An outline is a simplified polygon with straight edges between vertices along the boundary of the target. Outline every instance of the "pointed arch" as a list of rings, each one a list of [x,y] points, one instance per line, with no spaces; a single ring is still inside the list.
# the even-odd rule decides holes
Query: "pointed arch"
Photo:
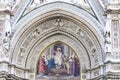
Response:
[[[96,47],[97,47],[99,59],[102,64],[103,51],[102,51],[104,47],[103,43],[104,43],[103,31],[102,26],[94,17],[84,10],[74,5],[68,4],[69,3],[57,2],[53,2],[55,3],[50,3],[39,7],[35,9],[26,15],[17,23],[13,29],[15,32],[11,42],[11,62],[16,64],[17,66],[17,60],[21,46],[25,44],[23,43],[28,39],[31,32],[30,28],[36,28],[35,25],[37,25],[37,28],[40,24],[38,23],[41,23],[48,19],[48,21],[52,18],[61,17],[66,18],[72,22],[75,22],[79,27],[83,26],[90,36],[88,37],[92,37],[92,39]],[[18,66],[20,66],[25,69],[30,69],[30,66],[29,68],[31,62],[35,62],[36,64],[38,57],[46,47],[53,43],[57,41],[62,41],[72,47],[73,47],[74,51],[79,52],[83,52],[81,53],[76,54],[83,57],[79,58],[81,62],[87,70],[90,70],[94,65],[91,66],[92,62],[92,56],[91,52],[87,50],[88,47],[82,38],[79,36],[72,30],[67,29],[63,27],[64,28],[55,28],[53,27],[49,29],[44,31],[36,38],[34,38],[30,43],[26,44],[29,45],[26,49],[27,51],[23,57],[24,58],[23,61],[25,62],[19,62],[22,64]],[[59,35],[60,36],[61,34],[61,38],[56,37]],[[87,61],[86,62],[85,64],[83,60]],[[35,54],[37,55],[33,57],[34,54]],[[38,52],[35,51],[39,51],[39,54]],[[39,46],[42,45],[42,47]],[[39,50],[36,49],[40,48],[39,49]],[[49,41],[50,39],[50,43]],[[37,52],[38,54],[36,54]],[[46,45],[43,45],[44,44]],[[85,54],[82,54],[83,53]],[[34,58],[36,59],[33,59]]]

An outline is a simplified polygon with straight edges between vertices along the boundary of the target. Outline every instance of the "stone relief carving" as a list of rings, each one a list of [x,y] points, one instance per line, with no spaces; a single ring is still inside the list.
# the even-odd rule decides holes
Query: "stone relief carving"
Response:
[[[30,37],[33,39],[37,37],[41,32],[41,29],[37,28],[39,29],[35,29],[31,34]]]
[[[25,47],[23,48],[26,48],[32,40],[33,39],[35,39],[30,37],[32,36],[28,36],[24,42],[25,43],[21,45]]]
[[[100,56],[96,55],[95,54],[93,64],[95,64],[91,66],[98,66],[100,61],[99,58],[99,57]]]
[[[92,56],[95,56],[96,54],[96,49],[94,48],[90,51],[92,52]]]
[[[30,4],[33,6],[36,6],[44,3],[48,3],[52,2],[59,1],[70,3],[75,4],[81,6],[83,6],[90,7],[88,3],[86,2],[88,1],[82,0],[32,0],[34,1]]]
[[[98,55],[100,55],[96,53],[98,53],[96,47],[95,48],[94,44],[89,37],[87,37],[86,35],[85,40],[87,43],[89,47],[88,50],[89,48],[92,58],[93,58],[94,66],[98,65],[98,60],[99,62]]]
[[[78,28],[76,31],[79,36],[84,37],[85,37],[85,31],[81,30],[83,29]]]
[[[33,0],[33,3],[32,1],[31,6],[37,6],[38,5],[46,2],[46,0]]]
[[[11,2],[12,10],[14,10],[18,8],[21,1],[22,0],[12,0]]]
[[[53,24],[57,27],[63,27],[64,25],[64,23],[62,19],[58,18],[54,21],[56,22]]]
[[[21,63],[23,58],[25,54],[25,48],[23,47],[22,46],[19,50],[18,57],[17,61],[19,62],[17,63]]]
[[[23,45],[25,48],[29,45],[29,43],[39,35],[42,31],[40,28],[35,28],[37,29],[34,29],[26,39]]]
[[[87,42],[90,48],[92,49],[94,46],[93,42],[87,37],[85,37],[85,39]]]
[[[23,56],[25,52],[25,48],[21,47],[23,48],[20,48],[19,55],[22,56]]]

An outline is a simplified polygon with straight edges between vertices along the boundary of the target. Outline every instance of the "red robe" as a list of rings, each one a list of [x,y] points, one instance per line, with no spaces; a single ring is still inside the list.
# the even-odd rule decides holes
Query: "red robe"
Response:
[[[39,65],[39,73],[45,73],[45,60],[42,58],[40,58]]]

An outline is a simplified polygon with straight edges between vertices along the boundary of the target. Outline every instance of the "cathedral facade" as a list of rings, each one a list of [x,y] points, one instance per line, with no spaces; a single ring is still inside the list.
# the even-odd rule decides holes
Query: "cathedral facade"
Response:
[[[120,80],[120,0],[0,0],[0,80]]]

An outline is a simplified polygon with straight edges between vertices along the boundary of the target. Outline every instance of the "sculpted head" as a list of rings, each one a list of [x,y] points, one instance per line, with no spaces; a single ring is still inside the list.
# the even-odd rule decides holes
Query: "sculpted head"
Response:
[[[57,51],[61,51],[61,48],[57,48]]]

